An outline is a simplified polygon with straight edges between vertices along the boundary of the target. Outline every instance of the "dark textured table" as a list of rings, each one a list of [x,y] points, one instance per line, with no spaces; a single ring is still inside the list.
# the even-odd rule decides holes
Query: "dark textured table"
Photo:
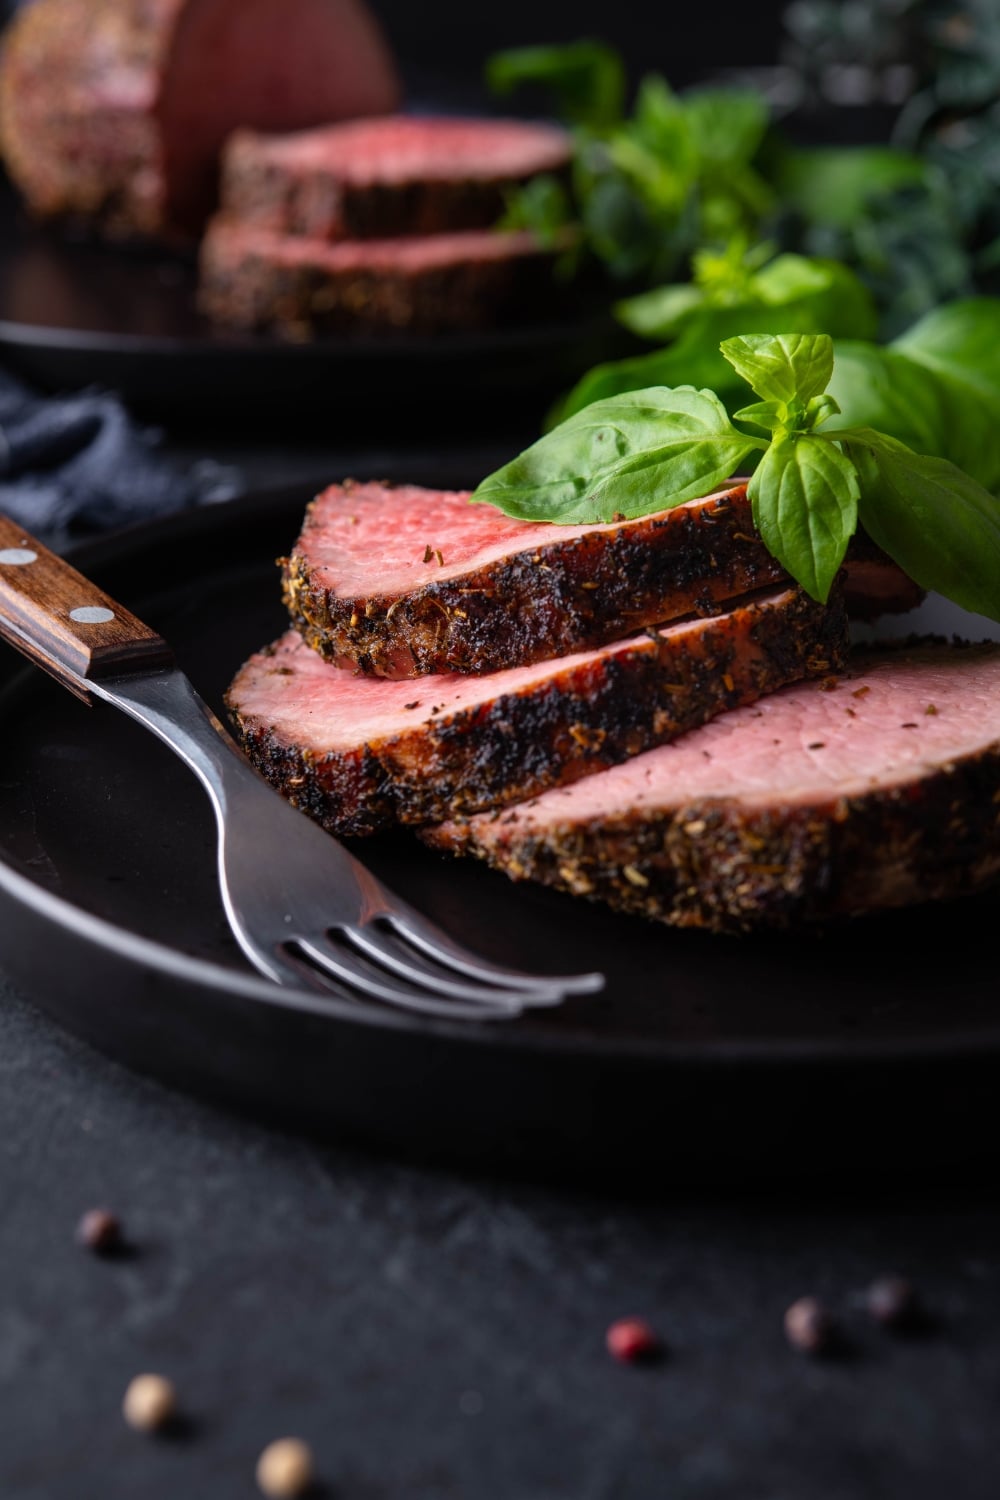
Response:
[[[0,1492],[7,1500],[170,1500],[253,1496],[257,1453],[273,1437],[297,1433],[312,1444],[328,1495],[348,1500],[824,1500],[993,1500],[1000,1488],[996,1414],[1000,1397],[1000,1222],[990,1175],[958,1187],[931,1183],[898,1187],[895,1162],[874,1162],[869,1186],[796,1181],[761,1192],[661,1191],[645,1202],[533,1183],[474,1180],[274,1134],[136,1079],[63,1035],[7,991],[0,1004],[2,1246]],[[119,1408],[128,1379],[150,1369],[175,1381],[187,1421],[173,1437],[140,1436],[125,1425]],[[863,1294],[871,1277],[892,1268],[911,1274],[934,1317],[920,1335],[891,1335],[868,1319]],[[823,1360],[794,1353],[781,1331],[785,1306],[805,1292],[826,1297],[845,1330],[843,1348]],[[604,1350],[606,1325],[631,1312],[647,1317],[668,1345],[665,1359],[646,1367],[617,1365]],[[99,1258],[74,1242],[79,1213],[97,1203],[114,1206],[128,1227],[129,1254]]]

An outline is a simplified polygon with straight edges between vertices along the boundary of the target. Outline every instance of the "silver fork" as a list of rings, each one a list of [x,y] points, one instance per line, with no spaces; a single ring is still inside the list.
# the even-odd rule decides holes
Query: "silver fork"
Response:
[[[206,788],[217,818],[219,887],[230,926],[244,954],[259,970],[279,984],[379,1003],[444,1018],[503,1019],[603,987],[603,975],[541,976],[493,964],[467,950],[389,890],[330,835],[283,799],[256,771],[174,661],[169,645],[127,610],[7,518],[0,516],[0,634],[86,702],[94,696],[114,705],[153,732],[184,760]]]

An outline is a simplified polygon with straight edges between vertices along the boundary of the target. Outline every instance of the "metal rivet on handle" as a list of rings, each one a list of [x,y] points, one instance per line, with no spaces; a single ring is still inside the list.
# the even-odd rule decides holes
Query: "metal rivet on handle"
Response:
[[[70,611],[69,618],[78,623],[103,623],[111,621],[115,618],[113,611],[104,607],[96,606],[81,606]]]
[[[15,566],[21,566],[29,564],[37,560],[37,553],[27,548],[12,547],[0,550],[0,564]]]

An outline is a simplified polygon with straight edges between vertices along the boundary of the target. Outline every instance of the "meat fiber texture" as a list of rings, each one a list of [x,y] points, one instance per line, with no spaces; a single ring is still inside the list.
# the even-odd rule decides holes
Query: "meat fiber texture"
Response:
[[[299,537],[282,564],[283,594],[292,622],[313,649],[339,665],[386,677],[497,671],[595,647],[692,612],[710,613],[724,600],[788,579],[755,530],[745,482],[739,481],[704,498],[636,520],[569,526],[518,521],[489,505],[469,504],[469,493],[372,483],[332,485],[309,505]],[[847,577],[855,605],[878,580],[886,584],[877,606],[914,602],[908,580],[864,538],[858,538],[858,557],[872,562],[857,589]]]
[[[674,742],[506,811],[449,822],[423,835],[435,847],[477,856],[517,880],[529,879],[677,926],[736,932],[826,923],[891,908],[971,894],[1000,881],[1000,645],[950,643],[934,639],[856,650],[849,670],[838,680],[796,684],[721,716]]]
[[[293,130],[355,116],[390,113],[397,108],[400,90],[396,66],[376,21],[361,0],[34,0],[21,8],[5,34],[0,70],[0,144],[9,174],[37,216],[78,218],[113,236],[190,239],[199,232],[216,199],[219,153],[226,137],[241,125],[268,131]]]
[[[347,122],[309,131],[275,135],[240,130],[231,137],[223,153],[220,197],[221,215],[241,224],[318,240],[366,239],[435,234],[492,227],[502,215],[510,192],[539,174],[567,174],[572,150],[568,133],[556,125],[509,119],[396,115]]]
[[[552,276],[557,252],[529,232],[469,231],[435,235],[327,243],[243,225],[217,215],[206,231],[200,249],[198,305],[215,324],[249,330],[266,329],[300,341],[319,334],[404,332],[429,334],[487,328],[509,320],[520,323],[551,314],[562,296]]]
[[[229,688],[226,703],[242,744],[253,762],[285,796],[332,832],[343,835],[369,834],[397,822],[417,824],[522,800],[548,787],[566,784],[682,734],[728,708],[751,701],[799,677],[831,674],[845,663],[848,647],[846,614],[838,601],[822,607],[796,588],[766,592],[718,616],[681,622],[588,652],[480,676],[426,676],[416,682],[361,677],[323,660],[293,631],[246,663]]]

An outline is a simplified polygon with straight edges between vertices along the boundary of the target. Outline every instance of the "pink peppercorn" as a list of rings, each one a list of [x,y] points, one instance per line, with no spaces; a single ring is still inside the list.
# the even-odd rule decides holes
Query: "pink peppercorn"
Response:
[[[650,1325],[642,1319],[635,1317],[628,1317],[616,1321],[608,1328],[606,1336],[607,1348],[613,1357],[624,1363],[633,1363],[648,1360],[660,1352],[660,1343]]]

